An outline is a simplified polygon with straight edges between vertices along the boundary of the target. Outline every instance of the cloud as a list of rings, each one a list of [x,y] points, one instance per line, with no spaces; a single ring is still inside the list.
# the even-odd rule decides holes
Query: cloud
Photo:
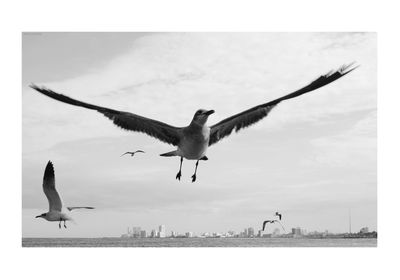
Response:
[[[376,172],[377,150],[377,115],[375,110],[363,118],[355,123],[350,129],[342,133],[333,136],[316,138],[312,142],[318,152],[315,155],[315,159],[318,163],[323,164],[345,165],[362,166],[368,167],[369,171]]]

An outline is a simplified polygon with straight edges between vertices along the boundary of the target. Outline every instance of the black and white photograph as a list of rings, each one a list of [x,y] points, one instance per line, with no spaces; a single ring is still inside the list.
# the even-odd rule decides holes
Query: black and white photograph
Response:
[[[373,32],[22,32],[22,247],[378,247],[377,214],[377,34]]]
[[[397,160],[400,156],[398,69],[400,42],[398,9],[394,1],[335,1],[205,0],[87,1],[15,0],[0,3],[2,101],[1,134],[1,231],[0,278],[37,280],[110,279],[201,280],[224,279],[289,279],[326,280],[400,278],[397,268],[400,226],[397,222],[400,178]]]

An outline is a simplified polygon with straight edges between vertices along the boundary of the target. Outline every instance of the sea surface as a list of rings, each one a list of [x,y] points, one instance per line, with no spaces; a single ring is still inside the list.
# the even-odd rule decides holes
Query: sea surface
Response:
[[[143,238],[139,239],[127,238],[22,238],[22,247],[377,247],[377,238],[331,238],[316,239],[304,238],[161,238]]]

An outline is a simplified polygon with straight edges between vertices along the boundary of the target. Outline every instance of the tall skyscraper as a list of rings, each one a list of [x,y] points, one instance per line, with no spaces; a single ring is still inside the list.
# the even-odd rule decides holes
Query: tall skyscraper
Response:
[[[159,237],[162,238],[166,237],[166,229],[165,225],[160,225],[159,228]]]
[[[296,227],[298,228],[292,228],[292,234],[298,236],[302,235],[302,232],[300,227]]]
[[[248,229],[248,237],[254,237],[254,228],[250,227]]]
[[[140,238],[141,227],[132,227],[132,237],[136,238]]]

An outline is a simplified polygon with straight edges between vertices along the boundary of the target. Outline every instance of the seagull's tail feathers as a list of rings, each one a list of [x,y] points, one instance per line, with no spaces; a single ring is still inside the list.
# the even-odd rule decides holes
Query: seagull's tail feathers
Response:
[[[172,151],[167,153],[161,154],[160,155],[160,156],[167,157],[178,156],[177,151]]]

